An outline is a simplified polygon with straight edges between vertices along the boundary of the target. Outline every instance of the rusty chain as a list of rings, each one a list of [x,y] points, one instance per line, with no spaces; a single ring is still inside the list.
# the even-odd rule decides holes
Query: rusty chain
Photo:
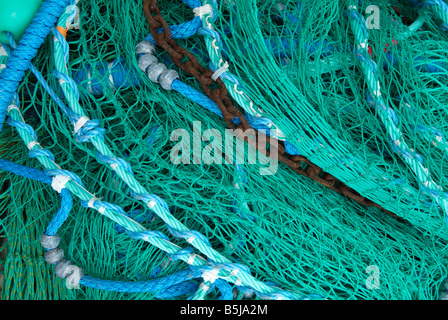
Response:
[[[240,129],[244,131],[252,128],[239,109],[235,107],[229,97],[227,89],[222,81],[219,77],[215,80],[212,79],[213,71],[202,66],[196,57],[186,49],[175,42],[171,37],[171,33],[165,20],[162,16],[156,0],[145,0],[143,4],[145,16],[148,22],[151,34],[157,45],[161,47],[169,54],[175,65],[187,74],[191,75],[200,83],[202,88],[209,98],[217,104],[227,125],[232,129]],[[270,156],[270,152],[266,150],[259,150],[257,140],[262,138],[271,145],[278,145],[278,160],[285,164],[297,173],[307,177],[336,192],[345,196],[366,207],[376,207],[381,209],[393,217],[398,218],[395,214],[383,208],[378,204],[362,196],[356,191],[345,184],[337,178],[326,172],[303,156],[295,155],[289,155],[279,140],[272,144],[271,141],[275,139],[254,130],[256,134],[254,140],[245,135],[242,138],[267,156]],[[236,118],[241,119],[241,124],[236,125],[231,121]],[[156,29],[164,29],[159,34]]]

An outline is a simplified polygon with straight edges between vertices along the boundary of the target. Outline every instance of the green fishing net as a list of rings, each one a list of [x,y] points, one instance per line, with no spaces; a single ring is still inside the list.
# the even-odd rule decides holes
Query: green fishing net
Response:
[[[448,228],[443,207],[436,200],[447,196],[441,191],[432,194],[422,187],[413,168],[404,160],[407,154],[397,152],[378,110],[369,103],[369,81],[356,54],[356,33],[349,23],[359,20],[348,12],[349,1],[218,1],[212,26],[221,37],[230,72],[238,78],[244,91],[303,156],[384,209],[364,206],[297,173],[280,161],[274,175],[260,175],[264,164],[247,162],[240,165],[240,171],[233,164],[173,163],[170,152],[177,143],[170,138],[173,131],[183,129],[193,137],[195,121],[200,121],[202,130],[215,129],[224,136],[228,126],[222,118],[175,91],[165,90],[139,70],[134,47],[150,33],[141,0],[81,0],[76,4],[79,9],[79,27],[69,30],[66,37],[69,47],[68,74],[74,77],[78,71],[90,70],[90,77],[76,78],[80,104],[90,119],[98,119],[105,130],[104,138],[113,154],[123,158],[131,165],[135,178],[151,193],[165,200],[172,215],[189,229],[202,233],[214,249],[232,262],[247,266],[254,278],[285,291],[314,294],[326,299],[440,299],[448,272]],[[385,104],[393,109],[402,138],[431,174],[431,178],[443,190],[447,185],[447,112],[448,40],[439,16],[427,7],[419,7],[405,0],[355,3],[360,16],[369,17],[368,5],[375,5],[379,13],[379,27],[367,28],[369,49],[368,55],[376,64],[375,76],[380,85]],[[125,293],[86,287],[67,289],[63,280],[55,276],[54,267],[46,263],[39,239],[60,205],[60,195],[50,186],[2,171],[0,209],[0,299],[161,299],[156,293]],[[171,242],[183,248],[189,244],[183,239],[171,236],[165,222],[132,197],[127,186],[110,167],[99,162],[92,144],[78,142],[73,134],[73,125],[31,71],[27,71],[17,90],[24,119],[35,131],[41,146],[51,151],[60,167],[75,173],[94,196],[133,212],[145,228],[169,235]],[[74,195],[71,213],[58,232],[65,256],[91,277],[116,281],[142,281],[163,277],[186,269],[185,261],[169,259],[165,252],[146,242],[130,238],[114,221],[83,205]],[[37,159],[28,157],[28,150],[14,127],[5,123],[0,134],[0,152],[3,159],[34,168],[45,169]],[[32,61],[54,91],[60,92],[58,79],[52,75],[55,68],[53,37],[49,35]],[[169,27],[195,19],[193,10],[180,0],[159,0],[158,6]],[[137,74],[140,84],[112,86],[109,77],[92,66],[111,62],[119,58],[130,69],[122,76],[129,80]],[[176,39],[177,43],[192,52],[204,67],[209,68],[210,57],[204,36],[197,33],[185,39]],[[203,93],[200,83],[177,67],[163,48],[156,46],[156,57],[169,68],[178,71],[180,81]],[[235,284],[229,282],[235,298],[258,299],[256,295],[242,295]],[[206,295],[206,299],[217,299],[221,292],[216,287]],[[88,90],[94,78],[102,92]],[[246,147],[245,156],[254,151]],[[186,299],[192,294],[174,298]]]

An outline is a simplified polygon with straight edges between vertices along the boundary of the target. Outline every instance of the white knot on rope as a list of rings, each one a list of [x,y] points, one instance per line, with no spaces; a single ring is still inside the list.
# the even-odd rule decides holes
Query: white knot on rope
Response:
[[[222,75],[223,73],[228,71],[229,65],[227,61],[226,61],[223,66],[216,70],[211,77],[214,81],[216,81],[218,77]]]
[[[76,134],[90,119],[87,117],[85,116],[83,116],[79,118],[74,125],[74,134]]]
[[[51,185],[55,191],[56,190],[59,194],[60,192],[61,194],[63,187],[64,189],[66,184],[70,179],[71,178],[65,175],[57,175],[53,177],[53,179]]]
[[[7,111],[6,113],[8,114],[11,110],[16,109],[19,113],[20,111],[20,110],[16,105],[12,104],[8,106]]]
[[[153,207],[158,203],[156,201],[152,200],[146,205],[151,209],[155,208]]]
[[[212,17],[213,13],[213,7],[209,4],[205,4],[205,5],[198,7],[194,8],[193,11],[195,16],[199,16],[202,21],[203,16],[207,14],[211,14]]]
[[[193,236],[193,237],[188,238],[186,241],[190,244],[197,238]]]
[[[89,208],[94,208],[94,202],[101,199],[95,197],[95,196],[93,197],[89,200],[87,204]]]
[[[32,150],[33,147],[37,145],[41,146],[40,145],[39,142],[34,140],[35,141],[31,141],[27,146],[28,149],[31,150]]]
[[[218,279],[219,269],[217,268],[213,268],[212,270],[204,272],[202,275],[203,280],[204,278],[204,282],[210,281],[208,282],[213,283]]]
[[[196,257],[196,254],[195,253],[191,253],[189,256],[189,259],[187,260],[187,264],[192,265]]]

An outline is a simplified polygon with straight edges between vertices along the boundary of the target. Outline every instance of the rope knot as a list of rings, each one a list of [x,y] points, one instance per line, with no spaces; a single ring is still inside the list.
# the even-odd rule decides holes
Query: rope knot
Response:
[[[53,179],[51,185],[55,191],[56,190],[59,193],[61,193],[63,188],[65,188],[66,183],[70,180],[71,180],[70,177],[69,177],[65,175],[57,175],[53,177]]]
[[[218,276],[219,272],[219,268],[214,268],[210,271],[207,271],[202,274],[202,278],[204,279],[204,282],[210,281],[208,282],[213,283],[220,277]]]
[[[99,127],[100,124],[98,119],[90,120],[86,117],[84,117],[84,116],[80,118],[74,123],[75,129],[76,138],[78,142],[87,142],[91,140],[93,138],[98,135],[102,136],[105,132],[104,128]]]
[[[215,71],[211,77],[214,81],[216,81],[218,77],[222,76],[221,75],[229,70],[229,65],[227,61],[220,67],[220,68]]]
[[[194,8],[193,11],[195,16],[199,16],[202,21],[203,16],[209,14],[211,15],[209,16],[213,16],[213,7],[209,4],[205,4],[205,5],[198,7]]]

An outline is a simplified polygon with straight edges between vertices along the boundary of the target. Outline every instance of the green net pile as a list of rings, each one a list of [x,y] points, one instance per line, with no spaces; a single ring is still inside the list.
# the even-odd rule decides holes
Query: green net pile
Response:
[[[302,155],[387,211],[362,205],[294,172],[281,162],[273,175],[260,175],[261,163],[241,163],[243,189],[234,186],[240,172],[231,164],[174,164],[169,155],[176,142],[169,138],[174,129],[184,129],[193,137],[193,121],[201,121],[202,130],[215,129],[225,135],[226,124],[222,118],[175,91],[166,91],[138,70],[135,46],[150,33],[140,0],[80,0],[79,27],[67,32],[70,57],[67,65],[70,76],[100,63],[121,59],[138,75],[141,84],[111,88],[108,77],[91,67],[91,76],[101,84],[101,94],[90,93],[87,79],[77,82],[80,104],[90,119],[98,119],[105,130],[104,138],[112,152],[128,161],[138,181],[148,190],[166,201],[172,215],[189,229],[203,233],[213,248],[234,263],[245,264],[256,279],[287,291],[318,295],[325,299],[438,299],[448,274],[448,227],[443,207],[437,199],[448,198],[442,190],[434,196],[422,187],[413,169],[395,149],[377,108],[369,104],[369,89],[363,67],[355,52],[356,36],[350,24],[354,17],[347,13],[348,1],[219,1],[213,26],[222,39],[230,72],[238,78],[247,94],[277,126]],[[421,158],[433,181],[442,189],[447,188],[448,116],[448,35],[440,26],[441,18],[427,7],[421,8],[404,1],[363,1],[356,7],[361,16],[370,17],[365,8],[372,4],[379,8],[379,28],[367,29],[370,55],[377,67],[376,73],[385,103],[394,110],[403,140]],[[2,171],[0,209],[0,299],[160,299],[155,293],[124,293],[85,287],[69,290],[45,261],[39,239],[59,206],[60,197],[50,186]],[[78,142],[73,134],[73,126],[32,72],[28,71],[17,89],[25,122],[33,127],[42,146],[51,151],[60,167],[76,173],[94,196],[142,216],[143,227],[169,235],[170,241],[183,248],[189,243],[171,235],[165,223],[157,215],[149,217],[142,204],[129,194],[129,189],[110,167],[99,162],[92,144]],[[70,215],[58,232],[66,256],[89,276],[113,281],[142,281],[166,276],[185,269],[187,265],[183,260],[170,261],[165,252],[145,242],[130,238],[110,219],[85,206],[75,197]],[[15,129],[5,123],[0,135],[1,158],[34,168],[45,169],[36,159],[28,157],[28,150]],[[52,75],[55,65],[53,40],[50,35],[32,61],[53,89],[60,92],[58,80]],[[195,14],[184,2],[177,0],[159,0],[158,5],[169,26],[193,20]],[[210,58],[203,35],[196,34],[176,42],[192,52],[207,69]],[[193,77],[182,72],[162,48],[156,46],[158,59],[179,73],[179,80],[202,93],[202,87]],[[206,299],[219,298],[219,290],[215,288],[207,294]],[[419,18],[425,22],[415,30],[408,25]],[[229,283],[238,300],[243,296],[235,284]],[[372,269],[378,280],[372,288]],[[245,299],[259,299],[246,294]]]

